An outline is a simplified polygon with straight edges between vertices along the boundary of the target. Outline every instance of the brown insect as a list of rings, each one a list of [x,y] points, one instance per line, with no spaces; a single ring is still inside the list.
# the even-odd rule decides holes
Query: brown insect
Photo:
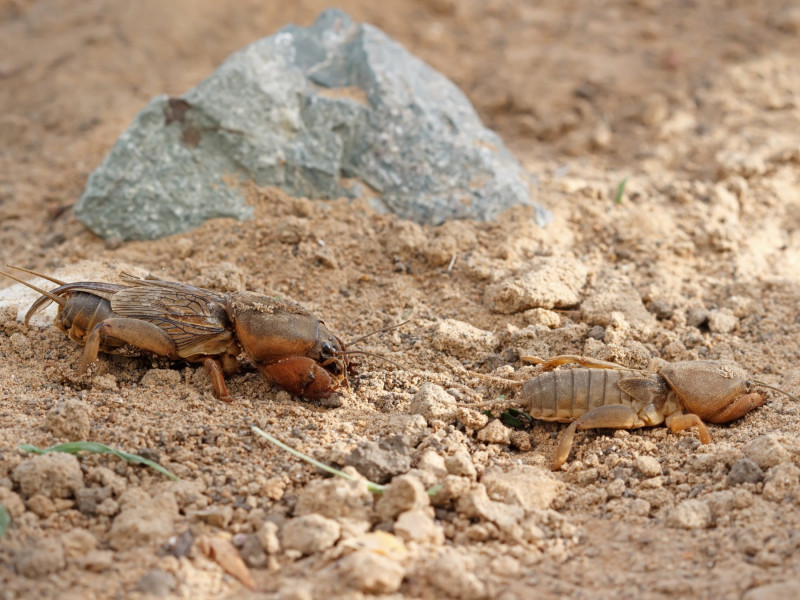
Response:
[[[674,433],[697,426],[701,443],[710,443],[711,437],[704,422],[723,423],[737,419],[766,402],[766,397],[753,389],[759,387],[772,389],[798,400],[787,392],[753,379],[735,363],[720,361],[684,361],[673,363],[661,362],[653,372],[634,370],[612,363],[579,356],[566,355],[544,360],[533,357],[522,357],[523,361],[540,364],[546,371],[523,383],[492,377],[488,379],[522,386],[521,392],[515,401],[525,407],[530,416],[539,420],[571,423],[562,435],[552,461],[552,469],[558,469],[567,459],[577,430],[600,428],[632,429],[664,423]],[[577,363],[581,367],[554,371],[548,370],[568,363]],[[496,403],[482,403],[477,406],[485,406]]]
[[[0,273],[43,294],[29,309],[25,318],[26,325],[32,315],[52,301],[60,305],[54,324],[74,341],[85,346],[78,370],[84,374],[100,352],[123,353],[130,348],[168,358],[202,363],[211,378],[217,397],[223,401],[232,401],[223,378],[238,371],[238,355],[243,351],[268,380],[297,395],[314,400],[327,398],[343,384],[348,386],[348,374],[353,374],[354,364],[349,361],[345,345],[322,321],[298,304],[251,292],[237,292],[222,294],[181,283],[139,278],[122,272],[120,279],[129,285],[100,282],[82,282],[68,283],[18,267],[10,267],[47,279],[59,286],[48,292],[7,273]]]

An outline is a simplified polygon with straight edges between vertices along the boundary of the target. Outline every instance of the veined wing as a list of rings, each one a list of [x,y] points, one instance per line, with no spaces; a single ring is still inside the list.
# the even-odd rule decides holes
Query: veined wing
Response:
[[[111,297],[111,309],[121,316],[144,320],[155,324],[167,333],[176,344],[179,355],[186,357],[195,354],[215,354],[223,352],[230,344],[233,339],[223,297],[211,291],[180,283],[155,280],[145,280],[123,273],[119,278],[133,286],[121,290]]]

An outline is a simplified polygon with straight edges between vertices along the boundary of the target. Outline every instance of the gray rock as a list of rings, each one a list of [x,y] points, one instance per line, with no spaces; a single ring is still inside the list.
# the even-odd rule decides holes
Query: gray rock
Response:
[[[377,206],[418,222],[436,224],[452,218],[490,219],[510,205],[531,204],[528,174],[495,134],[484,127],[468,100],[453,83],[411,54],[372,25],[356,24],[342,11],[328,9],[308,29],[290,25],[232,55],[210,77],[180,98],[155,97],[140,113],[92,176],[74,211],[77,217],[100,236],[127,239],[153,239],[190,229],[212,217],[248,218],[252,213],[236,184],[251,180],[262,186],[278,186],[292,195],[321,199],[361,195],[366,186],[378,192]],[[549,212],[537,206],[536,220],[543,225],[552,218]],[[343,178],[357,182],[345,188]]]
[[[353,467],[366,478],[375,483],[385,483],[393,476],[408,471],[411,466],[410,452],[406,439],[402,436],[393,436],[382,440],[378,443],[374,442],[361,442],[345,460],[345,464]]]
[[[742,458],[734,463],[728,476],[728,480],[729,484],[734,485],[744,483],[756,483],[764,479],[764,472],[754,461],[748,458]]]
[[[164,597],[170,594],[177,586],[177,581],[173,575],[159,568],[154,568],[139,579],[136,585],[138,591],[148,595],[159,597]]]

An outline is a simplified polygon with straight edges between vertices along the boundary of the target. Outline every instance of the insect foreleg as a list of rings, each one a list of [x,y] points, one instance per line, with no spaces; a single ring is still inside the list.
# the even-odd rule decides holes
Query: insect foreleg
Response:
[[[698,416],[694,414],[680,414],[674,413],[667,416],[665,420],[665,424],[673,433],[677,433],[683,430],[696,425],[698,427],[698,431],[701,443],[706,444],[710,443],[711,437],[706,426]]]

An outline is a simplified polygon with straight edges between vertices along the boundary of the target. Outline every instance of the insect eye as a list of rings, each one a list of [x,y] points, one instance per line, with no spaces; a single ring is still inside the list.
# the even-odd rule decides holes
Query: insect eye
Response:
[[[328,341],[324,341],[321,346],[321,353],[324,358],[332,357],[335,353],[333,346]]]
[[[752,386],[752,384],[751,380],[747,379],[745,381],[745,386],[748,391],[749,391]]]

